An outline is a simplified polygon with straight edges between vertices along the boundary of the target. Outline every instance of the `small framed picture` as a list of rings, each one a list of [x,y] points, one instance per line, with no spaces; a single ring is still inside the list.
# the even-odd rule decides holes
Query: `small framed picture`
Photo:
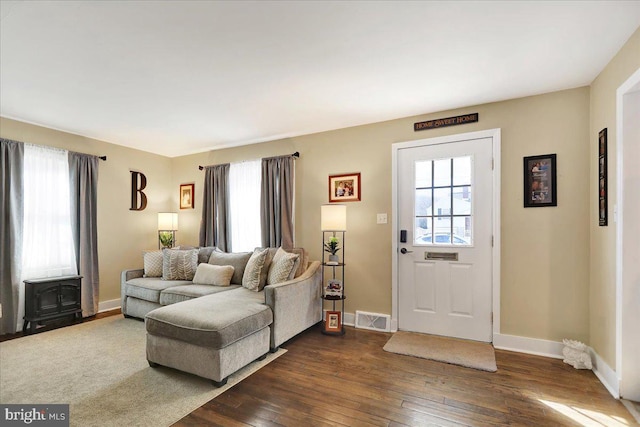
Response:
[[[338,202],[361,201],[361,185],[360,181],[361,175],[360,173],[350,173],[352,174],[332,175],[329,176],[329,202]]]
[[[194,209],[194,190],[195,184],[191,183],[192,184],[180,184],[180,209]]]
[[[341,319],[341,311],[326,311],[325,317],[324,330],[327,332],[341,332],[342,328]]]
[[[608,187],[607,182],[608,178],[607,173],[607,128],[603,128],[599,133],[599,171],[598,198],[599,202],[598,206],[599,210],[599,226],[608,226]]]
[[[545,155],[524,157],[524,207],[538,207],[557,206],[556,154],[549,154]]]
[[[332,297],[338,299],[342,297],[343,291],[342,281],[335,279],[329,279],[325,288],[325,297]]]

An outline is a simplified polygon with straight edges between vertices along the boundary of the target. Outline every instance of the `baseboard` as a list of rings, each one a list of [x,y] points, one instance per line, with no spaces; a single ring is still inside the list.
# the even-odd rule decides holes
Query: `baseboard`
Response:
[[[108,300],[108,301],[99,302],[98,312],[102,312],[120,308],[121,304],[121,299],[117,298],[119,299]]]
[[[502,334],[493,334],[493,344],[495,348],[505,350],[541,356],[562,359],[563,355],[562,354],[563,344],[560,342],[517,336]]]
[[[591,348],[589,348],[593,366],[593,372],[614,398],[618,399],[620,398],[618,377],[615,371]]]

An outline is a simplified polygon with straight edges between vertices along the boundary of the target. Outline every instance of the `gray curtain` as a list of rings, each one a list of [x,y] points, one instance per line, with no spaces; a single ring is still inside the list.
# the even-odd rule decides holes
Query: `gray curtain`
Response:
[[[280,157],[262,159],[261,219],[262,237],[262,246],[267,247],[278,247],[293,248],[294,242],[293,209],[293,202],[295,171],[295,159],[291,156],[283,156]]]
[[[200,229],[199,246],[215,246],[226,252],[230,246],[230,240],[229,215],[227,207],[228,199],[229,164],[221,164],[223,165],[207,166],[205,169],[205,177],[203,195],[203,202],[202,219]]]
[[[98,157],[79,153],[68,152],[69,163],[71,214],[71,224],[76,256],[76,261],[79,275],[83,276],[82,283],[82,300],[81,304],[83,317],[93,316],[98,312],[99,294],[99,274],[97,228],[97,205]]]
[[[0,165],[1,171],[0,212],[2,216],[0,231],[0,303],[2,307],[2,316],[0,320],[0,334],[13,333],[17,331],[20,278],[21,277],[23,214],[23,199],[22,195],[23,183],[23,173],[24,147],[23,143],[0,138]]]

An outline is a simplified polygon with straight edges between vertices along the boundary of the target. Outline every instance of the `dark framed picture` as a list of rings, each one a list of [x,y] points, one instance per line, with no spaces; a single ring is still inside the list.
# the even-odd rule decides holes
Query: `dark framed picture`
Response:
[[[557,191],[556,154],[548,154],[546,155],[524,157],[524,207],[538,207],[557,206]]]
[[[599,147],[598,153],[599,163],[598,187],[599,213],[599,226],[608,226],[608,188],[607,179],[608,181],[607,173],[607,128],[603,128],[599,133],[598,143]]]
[[[327,311],[325,315],[324,330],[327,332],[340,332],[342,328],[341,319],[341,311]]]
[[[332,175],[329,176],[329,202],[338,202],[361,201],[361,173],[350,173],[352,174]]]
[[[194,209],[194,190],[195,184],[191,183],[192,184],[180,184],[180,209]]]

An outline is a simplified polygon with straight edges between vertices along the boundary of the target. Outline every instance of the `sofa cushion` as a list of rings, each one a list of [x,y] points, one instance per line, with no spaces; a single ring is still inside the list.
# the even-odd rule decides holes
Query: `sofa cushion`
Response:
[[[198,262],[197,260],[198,265],[202,263],[206,263],[208,262],[212,252],[221,252],[217,247],[213,246],[209,247],[200,247],[198,250]]]
[[[265,248],[266,249],[255,249],[246,266],[242,281],[242,287],[255,291],[260,291],[264,286],[260,287],[261,272],[265,263],[269,250]]]
[[[229,286],[234,272],[234,266],[223,266],[213,265],[206,263],[202,263],[197,268],[193,280],[193,284],[220,286]]]
[[[163,290],[160,293],[159,302],[163,305],[169,305],[215,293],[224,292],[239,287],[238,285],[224,286],[216,286],[196,284],[189,284],[185,285],[173,286]]]
[[[170,287],[180,285],[191,285],[192,281],[166,281],[159,278],[137,278],[129,280],[125,284],[125,294],[128,296],[159,304],[160,296],[160,292]]]
[[[193,278],[197,267],[198,249],[186,250],[163,249],[163,272],[162,276],[163,280],[186,280],[191,281]]]
[[[211,255],[208,263],[214,265],[230,265],[234,267],[234,273],[231,280],[232,284],[242,285],[242,279],[246,265],[252,254],[251,252],[233,253],[218,252],[214,251]]]
[[[308,257],[308,253],[302,248],[293,248],[285,250],[290,253],[298,254],[299,258],[295,266],[295,270],[293,275],[290,279],[296,278],[302,275],[306,270],[308,266],[309,262]]]
[[[294,270],[294,266],[297,259],[299,259],[299,255],[286,252],[281,248],[279,248],[274,257],[269,270],[267,282],[269,284],[275,284],[287,281]]]
[[[146,329],[149,334],[166,337],[205,347],[216,348],[223,348],[270,325],[273,320],[272,311],[267,305],[242,297],[245,293],[235,293],[242,290],[258,296],[263,293],[255,293],[243,288],[225,292],[209,295],[156,309],[148,313],[145,319]]]
[[[163,269],[163,256],[162,251],[158,250],[156,251],[152,251],[144,252],[143,258],[144,266],[144,277],[162,277]]]

